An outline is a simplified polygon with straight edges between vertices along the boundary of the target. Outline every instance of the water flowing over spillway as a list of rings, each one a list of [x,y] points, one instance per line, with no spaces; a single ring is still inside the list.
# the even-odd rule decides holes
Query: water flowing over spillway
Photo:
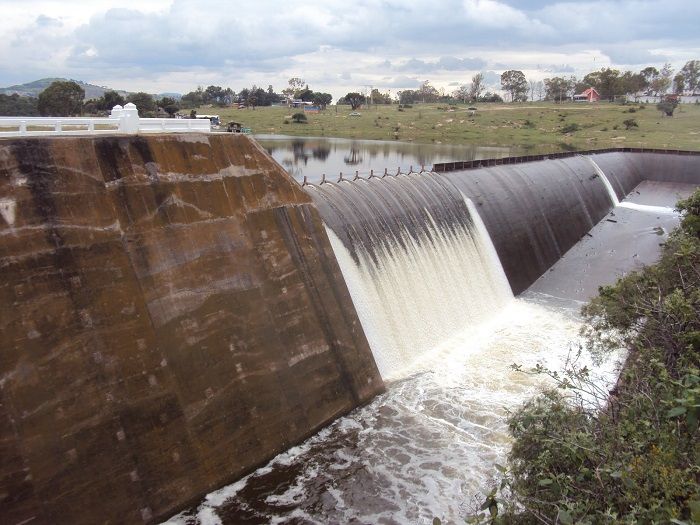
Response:
[[[453,206],[449,213],[441,208],[442,216],[438,221],[427,207],[415,212],[422,213],[423,224],[418,222],[415,215],[395,214],[393,225],[383,230],[363,229],[368,238],[364,240],[355,232],[350,232],[355,258],[330,228],[328,234],[383,379],[400,378],[402,370],[455,334],[486,319],[502,308],[512,296],[509,286],[487,233],[472,203],[460,195],[449,196],[455,199],[439,201],[441,206]],[[363,222],[362,212],[352,205],[346,211],[354,215],[341,217],[342,222],[359,224]]]

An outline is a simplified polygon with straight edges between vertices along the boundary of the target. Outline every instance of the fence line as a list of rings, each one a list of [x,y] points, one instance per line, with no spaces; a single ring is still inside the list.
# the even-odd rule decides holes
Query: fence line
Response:
[[[192,132],[207,133],[211,131],[211,122],[207,119],[140,118],[137,107],[132,103],[128,103],[123,107],[119,105],[115,106],[107,118],[64,117],[0,117],[0,137],[62,135],[91,135],[115,133],[133,134],[144,133],[171,132]],[[8,132],[6,128],[17,128]]]

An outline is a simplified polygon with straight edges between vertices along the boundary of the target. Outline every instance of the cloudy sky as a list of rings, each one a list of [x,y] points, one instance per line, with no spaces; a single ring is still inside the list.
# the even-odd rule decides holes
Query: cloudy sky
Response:
[[[469,80],[475,72],[483,71],[494,86],[503,69],[520,69],[532,80],[554,75],[581,75],[604,66],[635,70],[669,61],[677,70],[689,59],[700,59],[700,0],[587,0],[576,2],[536,0],[328,0],[317,2],[258,0],[251,2],[211,0],[0,0],[0,87],[47,77],[67,77],[120,89],[154,92],[174,91],[183,92],[211,84],[227,86],[237,91],[254,83],[281,91],[290,76],[303,77],[314,90],[333,92],[335,97],[368,85],[393,92],[416,87],[424,79],[449,92]]]

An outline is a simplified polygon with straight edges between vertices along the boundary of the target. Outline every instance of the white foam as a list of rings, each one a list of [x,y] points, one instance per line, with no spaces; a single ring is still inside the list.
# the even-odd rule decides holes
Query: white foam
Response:
[[[406,376],[405,370],[424,355],[467,326],[476,324],[490,317],[512,299],[512,294],[492,244],[473,205],[468,201],[474,224],[473,230],[457,225],[454,230],[440,229],[432,219],[429,228],[431,239],[424,235],[418,241],[404,228],[400,236],[405,249],[397,244],[376,246],[378,264],[366,251],[358,250],[359,263],[355,262],[347,249],[333,231],[327,228],[327,232],[379,370],[385,381]]]
[[[637,211],[648,213],[664,215],[679,215],[678,211],[674,208],[668,207],[639,204],[632,202],[627,201],[623,201],[618,204],[618,206]]]
[[[435,515],[447,522],[462,522],[468,512],[466,503],[488,485],[495,474],[494,463],[502,463],[511,445],[506,420],[509,412],[552,382],[545,377],[512,371],[510,365],[517,362],[525,369],[540,364],[559,371],[580,342],[578,321],[549,308],[516,298],[484,322],[466,328],[444,342],[408,369],[409,376],[390,385],[387,393],[328,427],[299,446],[275,458],[266,466],[207,500],[198,511],[199,523],[214,519],[216,509],[222,506],[259,507],[261,502],[238,500],[230,504],[232,495],[239,499],[242,486],[252,486],[248,493],[257,494],[261,476],[279,468],[293,473],[282,485],[277,482],[264,493],[264,518],[271,523],[283,523],[293,519],[306,523],[346,523],[355,520],[368,523],[431,523]],[[598,370],[606,373],[603,388],[614,380],[616,360],[612,358]]]

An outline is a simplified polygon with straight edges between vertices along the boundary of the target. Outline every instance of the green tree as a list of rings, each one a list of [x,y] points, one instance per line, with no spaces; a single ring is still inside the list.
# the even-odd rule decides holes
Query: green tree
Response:
[[[0,116],[37,116],[39,115],[37,98],[31,97],[23,97],[15,93],[11,95],[0,94]]]
[[[296,94],[296,98],[297,98],[305,102],[310,102],[313,100],[314,92],[307,86]]]
[[[640,71],[640,75],[642,79],[642,91],[647,95],[652,94],[652,84],[654,80],[658,77],[659,73],[658,69],[652,66],[650,66],[645,68]]]
[[[179,111],[180,107],[176,100],[171,97],[162,97],[157,103],[158,107],[160,107],[167,112],[169,116],[173,116]]]
[[[350,104],[352,109],[355,110],[357,109],[364,103],[365,99],[364,95],[356,92],[349,92],[343,98],[345,99],[346,103]]]
[[[572,91],[576,86],[575,78],[573,77],[568,78],[562,77],[544,78],[545,95],[546,99],[558,102],[569,99]]]
[[[651,88],[653,92],[657,95],[662,95],[666,93],[671,86],[673,71],[670,64],[666,63],[660,72],[653,80],[651,84]]]
[[[425,80],[421,85],[418,90],[419,96],[421,101],[425,103],[429,103],[436,102],[440,96],[440,94],[436,88],[430,84],[430,80]]]
[[[223,88],[220,86],[209,85],[203,92],[202,97],[203,102],[223,107],[231,104],[234,97],[233,91],[229,88]]]
[[[135,104],[138,110],[140,116],[146,116],[151,114],[156,111],[157,106],[153,96],[147,93],[143,92],[131,93],[127,98],[125,102]]]
[[[195,90],[190,92],[182,96],[180,102],[183,108],[194,108],[202,106],[204,103],[204,89],[200,86]]]
[[[700,86],[700,60],[690,60],[685,64],[681,70],[685,80],[685,87],[691,94],[695,94]]]
[[[589,73],[583,79],[582,84],[588,87],[594,87],[598,92],[602,99],[612,101],[616,98],[614,96],[623,94],[623,90],[620,84],[620,71],[610,68],[602,68],[601,70]]]
[[[685,76],[680,72],[673,78],[673,93],[677,95],[682,95],[685,89]]]
[[[55,81],[39,94],[38,101],[38,109],[40,114],[46,116],[72,116],[79,115],[82,110],[85,93],[83,88],[74,81]]]
[[[508,92],[510,94],[512,102],[523,101],[527,99],[528,85],[524,74],[518,70],[507,70],[501,74],[501,85],[504,91]]]
[[[476,73],[471,79],[468,91],[468,96],[469,100],[473,102],[477,101],[485,89],[484,84],[484,73]]]
[[[470,90],[468,85],[461,85],[458,89],[454,90],[452,94],[453,98],[465,103],[470,99]]]
[[[302,78],[297,77],[293,77],[288,80],[288,87],[283,90],[282,92],[289,104],[295,98],[297,98],[298,93],[303,89],[306,84]]]
[[[379,104],[390,105],[392,102],[391,96],[389,91],[382,93],[377,88],[373,88],[371,92],[371,100],[373,104]]]
[[[630,71],[625,71],[621,76],[619,82],[620,90],[623,94],[636,95],[644,90],[645,83],[644,79],[640,73],[634,73]]]
[[[312,98],[312,102],[323,109],[325,109],[327,105],[331,104],[332,100],[332,95],[328,93],[314,92]]]
[[[97,109],[104,111],[110,111],[117,105],[123,106],[126,102],[125,98],[115,91],[106,91],[103,96],[97,99]]]

